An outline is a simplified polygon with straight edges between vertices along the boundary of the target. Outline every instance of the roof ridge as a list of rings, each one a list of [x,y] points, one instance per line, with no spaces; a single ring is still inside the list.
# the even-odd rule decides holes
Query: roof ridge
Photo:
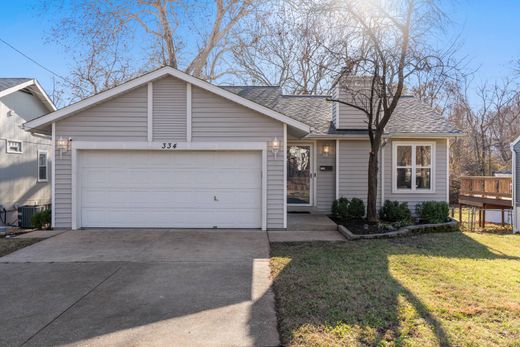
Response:
[[[280,86],[278,85],[268,85],[264,86],[254,85],[218,85],[219,87],[223,87],[223,88],[227,87],[240,88],[276,88],[280,88]]]
[[[301,97],[318,98],[324,98],[332,96],[330,95],[304,95],[286,94],[282,94],[281,97]]]

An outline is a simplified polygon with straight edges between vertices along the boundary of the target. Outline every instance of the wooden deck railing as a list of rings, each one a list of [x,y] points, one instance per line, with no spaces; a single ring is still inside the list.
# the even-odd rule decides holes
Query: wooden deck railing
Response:
[[[478,176],[466,176],[460,178],[460,190],[459,194],[464,196],[481,197],[500,199],[512,199],[512,177]]]

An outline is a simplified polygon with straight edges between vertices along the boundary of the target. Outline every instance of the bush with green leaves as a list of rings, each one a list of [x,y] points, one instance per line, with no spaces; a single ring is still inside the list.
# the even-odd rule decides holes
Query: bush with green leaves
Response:
[[[397,222],[407,222],[411,221],[411,212],[406,202],[403,202],[386,200],[383,205],[379,211],[379,216],[381,220],[392,223]]]
[[[333,217],[344,220],[348,219],[348,213],[349,201],[345,196],[333,201],[332,207],[332,211]]]
[[[420,203],[416,207],[416,213],[419,218],[423,221],[430,224],[435,224],[447,222],[449,219],[449,206],[447,202],[439,201],[428,201]]]
[[[347,212],[348,217],[354,219],[360,219],[364,217],[365,215],[365,206],[363,200],[362,200],[358,198],[352,198],[352,199],[348,205]]]
[[[48,209],[36,213],[32,215],[31,220],[32,225],[34,228],[41,229],[46,229],[50,228],[51,224],[51,211],[52,210]]]

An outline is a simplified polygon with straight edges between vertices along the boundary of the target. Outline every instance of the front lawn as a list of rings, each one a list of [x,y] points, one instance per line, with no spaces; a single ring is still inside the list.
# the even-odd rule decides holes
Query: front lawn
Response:
[[[371,240],[339,243],[272,244],[271,262],[281,338],[284,345],[301,346],[400,345],[423,346],[450,345],[483,345],[520,346],[520,236],[467,233],[420,234],[409,238]]]
[[[37,242],[42,240],[43,239],[31,238],[22,239],[12,238],[1,238],[0,241],[0,257],[4,256],[17,250],[31,245]]]

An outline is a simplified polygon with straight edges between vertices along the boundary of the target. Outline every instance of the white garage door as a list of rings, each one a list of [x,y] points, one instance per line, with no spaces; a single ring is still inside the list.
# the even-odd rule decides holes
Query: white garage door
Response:
[[[235,151],[173,151],[169,152],[157,151],[105,151],[80,151],[79,162],[79,177],[80,225],[84,227],[150,227],[195,228],[261,228],[261,152]]]

